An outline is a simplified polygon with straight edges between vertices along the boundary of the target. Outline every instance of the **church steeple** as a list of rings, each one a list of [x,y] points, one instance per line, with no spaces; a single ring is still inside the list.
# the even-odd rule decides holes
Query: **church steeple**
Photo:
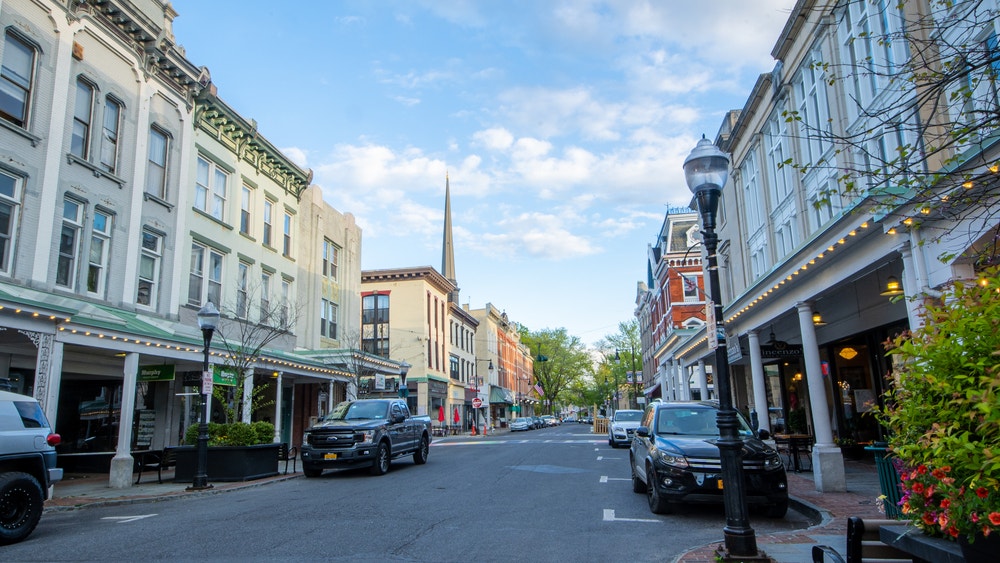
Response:
[[[446,187],[442,259],[442,267],[441,271],[442,275],[457,287],[449,296],[449,301],[458,303],[458,292],[457,281],[455,269],[454,246],[452,227],[451,209],[450,200],[450,181],[448,173],[446,171]]]

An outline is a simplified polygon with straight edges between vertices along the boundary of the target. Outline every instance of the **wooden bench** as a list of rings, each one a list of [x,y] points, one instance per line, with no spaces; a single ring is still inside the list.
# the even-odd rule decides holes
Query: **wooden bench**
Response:
[[[166,448],[163,450],[149,450],[138,452],[135,459],[136,469],[138,473],[136,484],[139,484],[144,470],[156,470],[157,473],[158,483],[162,483],[162,469],[174,466],[175,464],[172,448]]]
[[[296,471],[297,448],[293,446],[290,447],[289,443],[280,443],[278,453],[278,462],[285,461],[284,474],[288,473],[287,465],[289,461],[292,461],[294,474]]]
[[[813,563],[824,563],[828,556],[830,561],[838,563],[888,563],[906,561],[912,562],[914,558],[910,554],[882,542],[879,536],[880,527],[886,525],[900,525],[900,520],[871,519],[865,520],[858,517],[850,517],[848,521],[846,562],[844,557],[832,547],[824,545],[816,545],[812,547],[812,557]]]

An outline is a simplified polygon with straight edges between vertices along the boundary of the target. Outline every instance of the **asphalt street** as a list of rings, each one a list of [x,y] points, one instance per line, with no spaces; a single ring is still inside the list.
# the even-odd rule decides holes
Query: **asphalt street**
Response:
[[[689,549],[719,540],[725,521],[722,507],[696,507],[663,517],[649,512],[645,497],[631,492],[627,449],[610,449],[604,436],[592,436],[584,425],[566,424],[559,427],[487,437],[450,437],[434,441],[427,465],[416,466],[409,457],[395,460],[388,474],[372,478],[365,469],[329,471],[319,478],[299,478],[223,494],[46,513],[33,535],[24,543],[0,548],[0,561],[83,561],[188,560],[433,561],[666,561]],[[752,524],[758,534],[808,527],[805,517],[791,510],[785,518],[776,520],[754,515]]]

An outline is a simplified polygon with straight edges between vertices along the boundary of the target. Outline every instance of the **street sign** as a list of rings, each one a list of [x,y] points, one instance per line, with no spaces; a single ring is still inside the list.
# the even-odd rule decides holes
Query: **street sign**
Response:
[[[202,394],[208,395],[212,394],[213,381],[212,372],[210,371],[203,371],[202,382]]]
[[[481,398],[476,397],[472,400],[472,404],[473,408],[477,408],[475,409],[481,408],[483,403]]]

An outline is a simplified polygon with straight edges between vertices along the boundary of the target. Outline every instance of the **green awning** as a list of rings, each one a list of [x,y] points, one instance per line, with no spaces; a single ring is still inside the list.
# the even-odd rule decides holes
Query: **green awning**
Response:
[[[496,387],[492,387],[490,391],[490,404],[513,404],[514,402],[512,393],[504,388]]]

